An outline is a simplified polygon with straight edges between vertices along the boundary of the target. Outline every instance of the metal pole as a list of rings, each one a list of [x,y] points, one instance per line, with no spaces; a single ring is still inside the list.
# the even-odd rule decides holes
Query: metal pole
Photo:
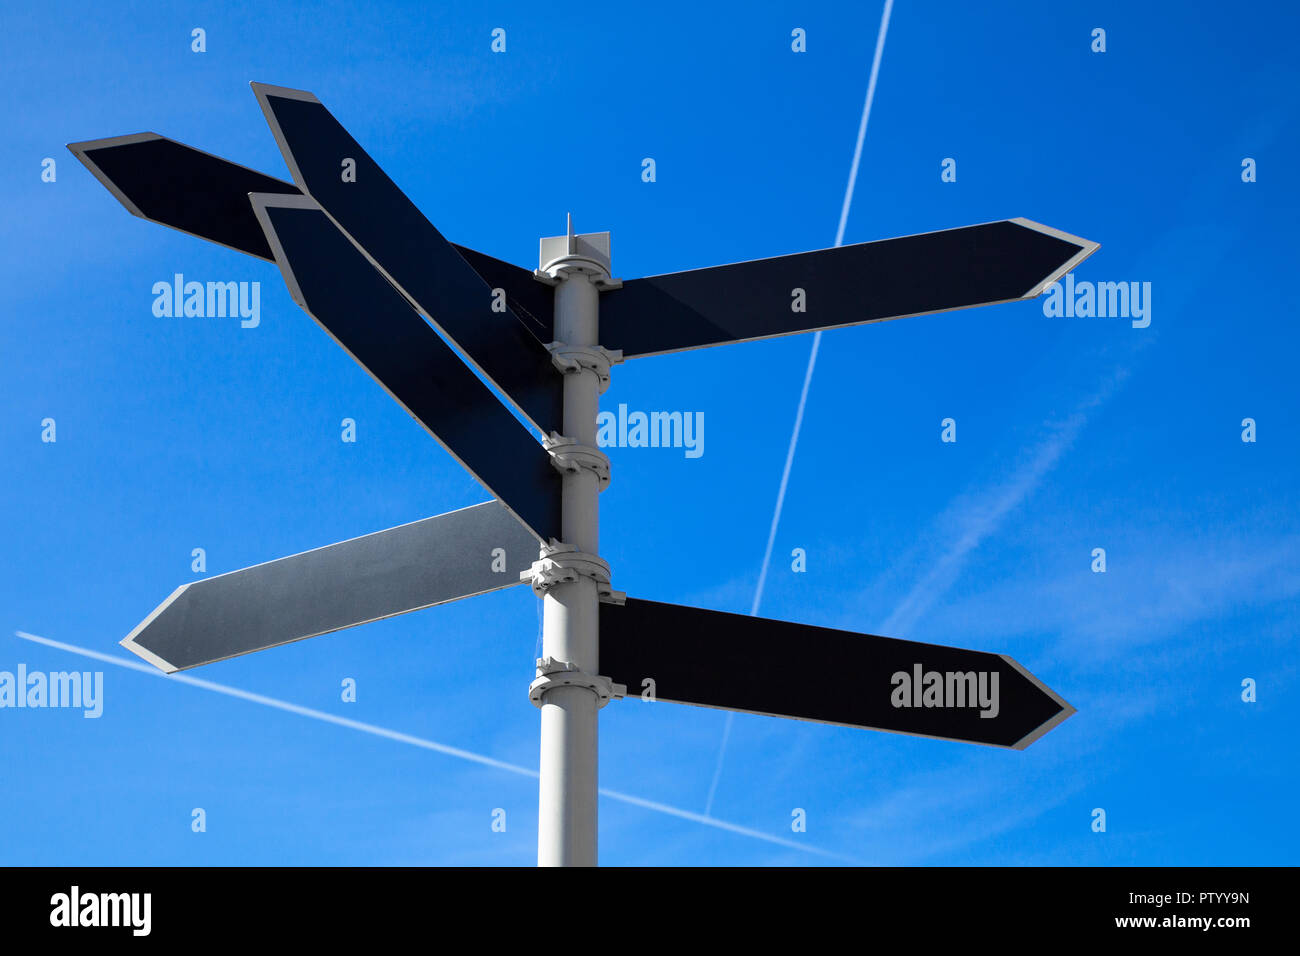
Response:
[[[543,660],[539,665],[541,727],[538,866],[593,866],[597,865],[598,711],[609,696],[600,694],[598,620],[600,581],[589,571],[593,557],[599,562],[598,497],[601,487],[600,459],[608,479],[608,460],[596,449],[601,373],[608,382],[608,362],[602,359],[598,345],[598,283],[609,274],[579,252],[570,222],[566,256],[554,263],[547,273],[556,280],[553,354],[563,371],[563,446],[551,448],[562,466],[562,545],[574,550],[552,554],[557,565],[577,573],[560,574],[544,591]],[[543,674],[543,663],[550,666],[554,681]]]

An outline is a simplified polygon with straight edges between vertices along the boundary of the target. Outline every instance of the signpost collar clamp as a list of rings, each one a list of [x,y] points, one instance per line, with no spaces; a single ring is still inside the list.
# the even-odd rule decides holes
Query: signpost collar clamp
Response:
[[[566,374],[589,370],[595,372],[599,380],[599,391],[602,395],[610,385],[610,369],[612,365],[623,363],[624,356],[621,350],[610,350],[600,346],[583,346],[554,341],[545,346],[551,356],[552,362],[559,371]]]
[[[547,262],[533,272],[534,278],[547,285],[556,285],[560,281],[571,276],[583,276],[600,291],[609,291],[622,288],[622,280],[611,277],[608,264],[597,258],[578,255],[566,255]]]
[[[626,697],[627,685],[614,683],[610,677],[588,674],[574,663],[556,660],[550,656],[536,659],[536,677],[529,686],[529,699],[540,709],[546,692],[557,687],[568,686],[586,687],[598,696],[598,709],[603,707],[612,699]]]
[[[553,432],[549,438],[544,439],[543,446],[550,456],[551,465],[562,473],[575,473],[585,468],[595,473],[599,483],[599,490],[603,491],[609,485],[611,478],[611,469],[609,457],[600,449],[578,443],[576,439],[565,437]]]
[[[559,584],[576,582],[580,576],[593,579],[597,585],[598,597],[610,597],[616,594],[610,586],[611,574],[609,564],[598,556],[581,552],[574,546],[552,540],[550,544],[542,546],[542,556],[531,565],[529,569],[520,573],[520,581],[529,581],[535,594],[541,598],[552,587]]]

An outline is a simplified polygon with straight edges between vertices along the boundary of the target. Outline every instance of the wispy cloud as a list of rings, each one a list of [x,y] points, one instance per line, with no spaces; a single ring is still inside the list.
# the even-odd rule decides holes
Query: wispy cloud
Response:
[[[856,834],[853,842],[867,842],[876,847],[882,865],[916,865],[1022,828],[1073,798],[1086,787],[1081,774],[1064,767],[1053,767],[1050,784],[1042,783],[1027,770],[969,760],[957,766],[925,775],[895,790],[851,816],[846,825]]]
[[[976,492],[959,495],[933,522],[942,538],[952,542],[913,586],[882,626],[882,634],[904,638],[917,622],[949,589],[960,573],[969,555],[1001,527],[1005,519],[1024,503],[1073,444],[1094,411],[1109,399],[1128,377],[1128,368],[1120,367],[1113,372],[1061,422],[1048,424],[1046,434],[1013,469],[1006,479]]]
[[[1154,540],[1135,533],[1135,541],[1124,550],[1123,565],[1094,576],[1086,567],[1045,577],[1038,572],[1001,578],[981,593],[945,608],[944,617],[958,623],[940,627],[963,632],[974,642],[996,635],[1003,641],[1018,634],[1055,634],[1054,644],[1043,653],[1083,668],[1106,665],[1136,648],[1177,636],[1198,622],[1223,618],[1244,609],[1260,609],[1280,604],[1293,610],[1300,595],[1300,535],[1267,530],[1255,537],[1206,531],[1195,537],[1164,534]]]

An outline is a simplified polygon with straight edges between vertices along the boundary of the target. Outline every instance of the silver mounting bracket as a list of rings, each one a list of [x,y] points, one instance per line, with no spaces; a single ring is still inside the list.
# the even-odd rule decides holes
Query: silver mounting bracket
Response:
[[[574,234],[571,214],[567,219],[567,232],[565,236],[545,237],[540,240],[539,268],[533,272],[535,278],[548,285],[555,285],[562,279],[574,275],[585,275],[596,288],[603,291],[622,288],[622,281],[611,277],[611,249],[609,232],[586,234]]]
[[[611,478],[611,467],[609,457],[600,449],[580,444],[574,439],[552,432],[550,436],[543,441],[543,446],[549,454],[552,466],[562,473],[575,473],[583,469],[591,470],[596,474],[599,485],[599,491],[604,491],[609,485]]]
[[[536,677],[529,686],[529,697],[533,704],[540,708],[545,694],[556,687],[567,686],[578,686],[587,688],[598,696],[598,708],[603,708],[610,700],[625,697],[627,692],[626,685],[614,683],[610,678],[586,673],[575,664],[548,657],[536,659]]]
[[[561,373],[573,373],[585,370],[594,371],[599,379],[599,391],[602,395],[610,385],[610,367],[622,363],[624,358],[621,350],[609,350],[599,346],[577,346],[555,341],[545,346],[551,357],[553,364]]]
[[[585,274],[591,283],[600,291],[609,291],[622,288],[622,280],[610,277],[598,261],[575,256],[568,256],[548,262],[545,267],[533,271],[534,278],[548,285],[557,285],[561,279],[570,274]]]
[[[597,585],[598,596],[605,597],[616,594],[610,586],[611,574],[608,563],[598,556],[580,552],[575,547],[552,539],[550,543],[542,546],[540,558],[531,565],[529,569],[520,573],[520,580],[529,582],[535,594],[540,597],[557,584],[576,582],[580,576],[593,579]]]

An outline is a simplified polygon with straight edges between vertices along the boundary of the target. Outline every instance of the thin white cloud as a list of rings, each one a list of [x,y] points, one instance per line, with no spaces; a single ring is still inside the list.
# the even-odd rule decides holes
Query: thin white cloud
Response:
[[[973,641],[997,634],[1002,640],[1017,634],[1056,634],[1050,656],[1082,667],[1109,666],[1117,656],[1127,656],[1135,648],[1175,637],[1200,621],[1226,617],[1244,606],[1259,609],[1275,604],[1291,612],[1300,593],[1300,536],[1291,531],[1278,538],[1272,528],[1257,536],[1216,532],[1203,527],[1194,535],[1149,537],[1138,531],[1122,553],[1122,565],[1112,567],[1105,576],[1094,576],[1084,565],[1074,571],[1003,578],[979,594],[944,608],[940,629],[960,630]]]
[[[172,682],[191,686],[402,743],[521,776],[538,778],[537,770],[376,725],[354,720],[230,686],[182,674],[166,674],[142,662],[122,658],[22,631],[15,631],[16,636],[22,639]],[[608,788],[601,788],[599,793],[606,798],[795,850],[846,862],[853,862],[850,857],[807,844]]]
[[[1030,496],[1073,444],[1094,410],[1104,404],[1127,377],[1127,369],[1119,368],[1109,376],[1095,392],[1082,401],[1064,421],[1049,427],[1049,432],[1014,469],[1006,480],[974,494],[959,496],[936,520],[935,524],[949,533],[952,545],[931,564],[929,569],[914,585],[882,626],[881,633],[893,637],[906,637],[916,623],[949,589],[961,571],[968,556],[1001,527],[1004,520]]]

